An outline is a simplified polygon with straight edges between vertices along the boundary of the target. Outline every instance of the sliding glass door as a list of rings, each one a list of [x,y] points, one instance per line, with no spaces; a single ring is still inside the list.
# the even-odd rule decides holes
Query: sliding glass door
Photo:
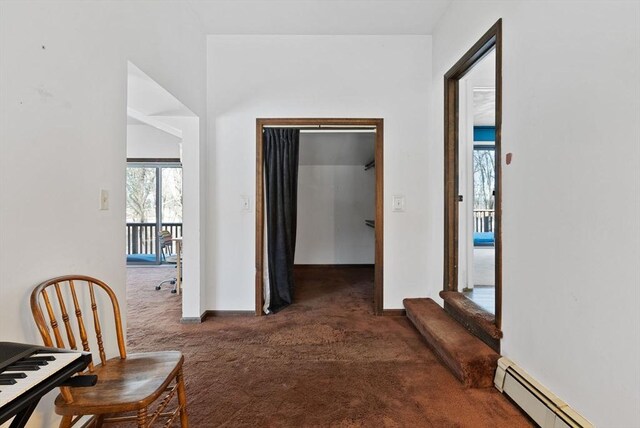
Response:
[[[141,163],[129,163],[127,167],[126,184],[126,243],[127,264],[161,264],[166,258],[163,254],[175,253],[175,248],[171,246],[160,248],[161,243],[158,238],[161,231],[165,230],[170,232],[172,237],[182,237],[182,169],[180,164],[172,163]]]
[[[491,233],[493,238],[494,226],[495,202],[495,146],[491,145],[474,145],[473,156],[473,188],[474,196],[473,200],[474,220],[474,233]],[[493,239],[490,243],[493,244]]]

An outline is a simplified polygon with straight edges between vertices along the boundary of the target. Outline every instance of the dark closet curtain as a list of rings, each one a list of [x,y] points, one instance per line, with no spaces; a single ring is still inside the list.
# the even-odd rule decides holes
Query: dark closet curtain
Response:
[[[269,311],[274,313],[292,303],[294,286],[293,279],[293,268],[296,238],[297,214],[297,198],[299,151],[299,129],[267,128],[264,131],[264,148],[267,218],[267,251],[269,274],[270,300]]]

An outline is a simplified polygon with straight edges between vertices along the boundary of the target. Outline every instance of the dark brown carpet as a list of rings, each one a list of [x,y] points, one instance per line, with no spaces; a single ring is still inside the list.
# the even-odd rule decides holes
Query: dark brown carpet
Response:
[[[425,339],[426,343],[440,359],[465,386],[475,388],[491,388],[493,384],[499,354],[473,335],[464,327],[447,314],[443,308],[430,298],[405,298],[403,302],[408,318]]]
[[[130,352],[177,349],[184,353],[190,423],[194,427],[304,427],[518,427],[530,425],[517,409],[493,388],[473,390],[465,389],[438,361],[425,344],[422,338],[405,317],[377,317],[372,314],[372,268],[321,269],[309,268],[297,270],[296,302],[278,314],[264,317],[211,317],[201,324],[180,324],[180,299],[167,290],[155,291],[154,285],[174,272],[171,268],[130,268],[128,279],[128,348]]]

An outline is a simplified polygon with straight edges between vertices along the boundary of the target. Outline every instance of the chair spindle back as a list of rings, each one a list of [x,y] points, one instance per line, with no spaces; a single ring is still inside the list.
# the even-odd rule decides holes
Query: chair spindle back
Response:
[[[77,340],[67,307],[71,307],[64,298],[70,294],[76,320],[78,337],[82,345],[82,350],[90,352],[89,338],[75,284],[84,284],[88,288],[95,335],[99,354],[102,365],[106,364],[107,359],[103,341],[103,335],[96,298],[95,287],[102,289],[110,299],[113,311],[120,358],[125,360],[126,354],[119,305],[113,290],[100,280],[88,276],[76,275],[67,275],[48,280],[38,285],[31,294],[31,310],[45,346],[77,350]],[[55,303],[57,303],[66,336],[68,347],[65,343],[61,329],[56,317],[56,307]],[[40,300],[45,304],[47,321],[43,312]],[[89,371],[93,371],[93,363],[89,367]],[[53,330],[53,340],[49,331]]]

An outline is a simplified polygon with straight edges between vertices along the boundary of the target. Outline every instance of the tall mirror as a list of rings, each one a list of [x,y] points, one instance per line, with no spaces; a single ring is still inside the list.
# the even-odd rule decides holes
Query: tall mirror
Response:
[[[458,227],[458,290],[489,312],[495,315],[495,207],[496,171],[495,144],[496,106],[496,62],[495,48],[478,62],[473,67],[459,82],[458,100],[459,104],[458,177],[459,208]]]

